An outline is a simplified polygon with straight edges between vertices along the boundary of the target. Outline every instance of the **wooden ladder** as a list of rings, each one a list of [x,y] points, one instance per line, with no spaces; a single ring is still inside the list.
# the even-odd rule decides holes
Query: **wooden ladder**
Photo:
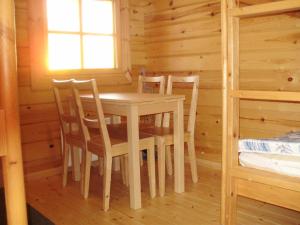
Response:
[[[300,102],[300,92],[263,91],[241,90],[239,88],[239,23],[241,18],[245,18],[270,15],[300,10],[300,0],[287,0],[243,7],[239,7],[238,3],[234,0],[221,0],[222,17],[222,55],[223,77],[223,84],[222,88],[223,94],[223,141],[222,168],[222,192],[221,215],[221,225],[231,225],[236,224],[236,209],[237,195],[240,195],[296,210],[300,210],[296,203],[300,201],[300,179],[279,175],[273,173],[241,167],[238,160],[238,149],[240,114],[240,99],[273,101],[294,102]],[[276,198],[276,191],[284,192],[288,197],[285,199]],[[258,194],[254,193],[258,190]]]

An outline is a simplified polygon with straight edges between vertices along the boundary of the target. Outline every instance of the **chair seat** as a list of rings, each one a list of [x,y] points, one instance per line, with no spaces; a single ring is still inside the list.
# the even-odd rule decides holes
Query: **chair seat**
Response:
[[[80,147],[84,145],[84,140],[81,134],[77,131],[75,132],[69,133],[65,135],[66,141],[69,144],[74,145]]]
[[[69,145],[70,144],[80,147],[85,145],[84,137],[82,136],[78,130],[77,128],[76,130],[74,130],[70,133],[68,133],[65,135],[66,141]],[[90,133],[90,135],[95,136],[100,135],[97,132],[97,130],[92,130],[91,128]]]
[[[107,125],[107,127],[110,137],[120,139],[128,141],[127,140],[127,124],[125,123],[122,123],[118,124],[111,124]],[[149,138],[147,137],[151,137],[154,136],[149,133],[143,132],[143,131],[141,128],[139,131],[139,135],[140,139]]]
[[[168,145],[172,145],[174,142],[173,135],[174,131],[172,127],[168,128],[162,127],[155,127],[151,126],[153,127],[146,127],[141,129],[141,132],[145,133],[149,135],[156,136],[154,137],[158,138],[162,137],[165,138],[165,144]],[[184,142],[188,142],[189,138],[191,137],[191,133],[187,131],[184,131]]]
[[[109,134],[112,147],[112,156],[115,156],[124,154],[128,154],[128,149],[127,144],[128,146],[127,129],[127,124],[111,124],[106,126]],[[95,154],[102,156],[103,156],[104,152],[104,147],[103,138],[99,135],[95,136],[93,136],[89,142],[88,140],[88,149]],[[139,135],[140,139],[139,143],[140,147],[140,149],[144,149],[148,148],[151,141],[149,142],[149,139],[153,139],[152,143],[152,145],[154,141],[154,137],[150,134],[142,132],[140,132]]]

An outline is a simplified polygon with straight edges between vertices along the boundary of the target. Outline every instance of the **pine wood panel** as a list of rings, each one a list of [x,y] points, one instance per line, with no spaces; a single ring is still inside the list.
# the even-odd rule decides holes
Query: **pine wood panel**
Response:
[[[196,143],[198,147],[198,151],[207,154],[215,152],[221,153],[221,106],[222,102],[221,91],[221,40],[220,1],[208,0],[190,0],[186,1],[180,0],[176,1],[168,0],[149,0],[149,4],[145,8],[145,44],[147,64],[146,71],[151,74],[190,74],[195,73],[200,75],[200,92],[197,111]],[[300,19],[300,11],[273,16],[267,16],[258,18],[242,19],[240,26],[240,51],[241,69],[240,73],[241,81],[239,86],[243,89],[248,89],[294,91],[300,91],[299,79],[300,75],[300,56],[299,49],[300,37],[299,33]],[[279,135],[285,132],[294,131],[300,128],[299,118],[300,104],[276,103],[252,101],[243,101],[240,106],[241,114],[241,137],[267,137]],[[254,5],[273,1],[242,0],[241,5]],[[185,93],[185,89],[181,89],[181,93]]]
[[[137,75],[142,66],[146,66],[146,72],[152,75],[162,73],[166,76],[170,73],[179,75],[196,73],[200,75],[200,90],[197,110],[196,133],[196,144],[198,151],[206,154],[221,152],[221,81],[220,4],[220,0],[130,0],[130,18],[131,50],[133,69],[133,84],[110,87],[101,87],[99,91],[134,91],[137,87]],[[240,26],[241,34],[241,79],[240,88],[247,89],[300,91],[299,48],[300,39],[299,30],[300,22],[299,18],[300,12],[294,12],[275,17],[271,16],[252,19],[243,19]],[[57,143],[53,149],[48,146],[56,142],[59,132],[57,122],[57,116],[52,92],[46,91],[32,91],[30,81],[29,52],[28,19],[28,5],[27,0],[16,0],[16,11],[19,91],[23,146],[26,151],[26,163],[30,166],[30,160],[39,159],[50,159],[59,153]],[[262,137],[277,135],[286,131],[297,130],[299,126],[298,117],[299,106],[294,104],[279,104],[260,102],[247,101],[241,104],[241,115],[242,119],[241,136]],[[264,3],[269,1],[242,0],[241,4],[247,5]],[[180,93],[185,94],[185,89],[179,89]],[[45,146],[37,150],[38,146]],[[51,153],[52,149],[55,153]]]
[[[18,68],[19,96],[21,128],[23,155],[26,174],[31,173],[26,177],[39,177],[42,173],[38,170],[49,171],[45,174],[58,173],[59,169],[53,169],[59,166],[60,151],[59,134],[59,126],[56,108],[54,101],[54,97],[52,91],[33,91],[31,87],[30,67],[29,58],[29,45],[28,4],[28,0],[15,0],[17,44]],[[145,2],[138,0],[130,0],[130,34],[131,54],[133,69],[133,75],[138,73],[140,67],[145,64],[144,35],[144,10]],[[132,85],[113,86],[100,87],[100,91],[126,91],[131,90]]]
[[[101,205],[102,199],[101,190],[102,178],[93,171],[91,178],[90,197],[86,201],[81,197],[79,184],[71,181],[65,189],[61,187],[61,178],[56,176],[41,180],[31,181],[27,186],[27,198],[30,204],[55,223],[60,225],[69,224],[79,225],[100,224],[125,225],[129,224],[136,225],[164,225],[168,224],[177,225],[182,224],[193,225],[195,224],[216,225],[220,224],[220,171],[210,170],[204,167],[199,167],[199,176],[201,178],[197,184],[193,184],[190,176],[188,166],[186,170],[187,193],[177,195],[173,191],[173,179],[166,179],[166,197],[150,199],[148,193],[149,186],[147,180],[146,167],[142,167],[142,197],[143,209],[138,211],[129,210],[129,196],[128,189],[122,185],[121,173],[112,173],[111,207],[108,213],[101,211]],[[300,213],[260,202],[239,197],[238,224],[243,225],[299,225]],[[74,211],[77,215],[74,219]]]
[[[37,161],[43,159],[51,158],[55,159],[60,157],[61,151],[61,146],[60,139],[58,138],[54,138],[51,140],[41,141],[37,141],[30,143],[23,143],[23,157],[24,161],[28,162]]]

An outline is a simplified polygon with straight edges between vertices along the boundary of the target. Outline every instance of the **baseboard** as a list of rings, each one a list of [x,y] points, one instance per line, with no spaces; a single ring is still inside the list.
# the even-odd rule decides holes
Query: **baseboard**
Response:
[[[33,172],[26,174],[25,175],[25,181],[29,181],[31,180],[43,178],[57,175],[61,174],[62,170],[62,167],[60,166],[56,167],[54,167],[52,168],[39,171]]]
[[[197,165],[202,166],[213,169],[220,170],[222,169],[222,167],[221,163],[217,162],[216,162],[209,160],[198,158],[197,161]]]

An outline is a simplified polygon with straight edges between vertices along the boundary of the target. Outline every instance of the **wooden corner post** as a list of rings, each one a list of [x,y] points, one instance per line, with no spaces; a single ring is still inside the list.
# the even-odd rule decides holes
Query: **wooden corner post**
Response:
[[[20,134],[20,128],[17,83],[17,70],[15,30],[15,6],[13,0],[0,0],[0,108],[4,109],[5,113],[6,141],[6,146],[7,152],[2,158],[3,171],[7,216],[7,221],[9,225],[27,225],[27,216],[25,195],[24,180]]]
[[[221,22],[222,29],[221,27],[222,33],[222,74],[222,105],[223,103],[222,120],[223,125],[222,134],[222,185],[221,192],[222,190],[221,199],[221,225],[225,225],[228,217],[226,209],[227,201],[227,193],[226,195],[227,189],[227,166],[228,168],[227,161],[227,126],[228,112],[227,108],[228,92],[228,83],[227,79],[228,73],[228,39],[227,34],[228,36],[227,27],[228,26],[227,7],[228,7],[227,0],[221,0]]]
[[[236,180],[232,173],[233,169],[238,165],[238,150],[239,128],[239,99],[230,97],[231,92],[239,90],[239,18],[231,15],[232,10],[238,8],[238,3],[234,0],[222,0],[221,6],[222,10],[222,53],[223,75],[223,143],[222,166],[222,192],[221,215],[221,225],[231,225],[236,224],[236,211],[237,203]]]

